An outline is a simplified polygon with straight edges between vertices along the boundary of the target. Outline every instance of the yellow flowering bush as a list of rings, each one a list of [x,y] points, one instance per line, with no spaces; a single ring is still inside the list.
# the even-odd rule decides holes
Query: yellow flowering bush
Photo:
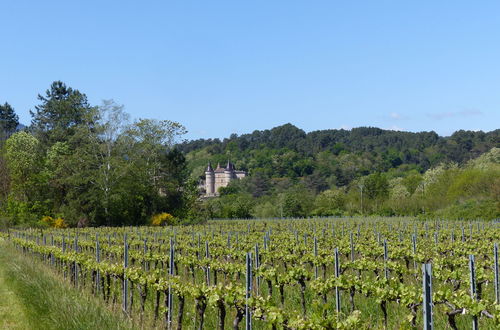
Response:
[[[174,225],[176,221],[175,217],[168,213],[164,212],[152,216],[151,220],[151,224],[154,226],[170,225]]]
[[[60,217],[54,220],[53,228],[67,228],[68,226],[66,222],[65,222],[63,218]]]
[[[42,216],[41,222],[46,225],[52,227],[54,224],[54,219],[50,216],[44,216],[43,218]]]
[[[43,218],[42,216],[41,222],[45,225],[55,228],[67,228],[68,226],[66,222],[65,222],[63,218],[59,217],[56,219],[50,216],[44,216]]]

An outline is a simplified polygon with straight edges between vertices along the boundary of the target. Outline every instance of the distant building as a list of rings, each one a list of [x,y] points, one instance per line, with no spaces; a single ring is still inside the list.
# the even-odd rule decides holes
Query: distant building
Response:
[[[234,165],[229,160],[225,168],[221,167],[219,163],[214,171],[212,167],[210,161],[207,167],[205,173],[205,181],[204,183],[205,197],[212,197],[219,196],[219,188],[228,186],[230,182],[236,179],[241,179],[246,176],[246,172],[242,171],[236,170]]]

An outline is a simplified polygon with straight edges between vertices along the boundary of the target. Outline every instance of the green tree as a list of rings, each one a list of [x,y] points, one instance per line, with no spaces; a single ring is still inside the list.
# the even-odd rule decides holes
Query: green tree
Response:
[[[387,179],[385,175],[381,173],[377,172],[369,175],[365,178],[364,183],[364,190],[367,197],[373,200],[375,199],[387,197],[389,192],[389,184]]]
[[[19,132],[12,135],[6,142],[6,157],[14,191],[19,191],[25,198],[29,189],[29,185],[35,173],[37,173],[39,165],[38,156],[38,140],[30,134],[26,132]]]
[[[37,95],[42,104],[35,106],[35,112],[30,111],[32,118],[31,129],[43,146],[49,146],[56,142],[64,142],[69,140],[76,132],[79,126],[84,125],[92,129],[95,125],[97,121],[97,113],[93,107],[88,103],[86,95],[77,90],[75,90],[60,81],[54,81],[46,92],[45,96]]]
[[[6,103],[2,105],[0,103],[0,132],[2,140],[9,137],[13,133],[14,133],[19,125],[19,120],[18,116],[15,112],[11,105],[6,102]]]
[[[37,139],[27,132],[22,131],[13,134],[6,142],[5,150],[5,158],[7,162],[7,166],[10,176],[10,189],[7,202],[7,211],[13,219],[15,223],[28,222],[33,222],[46,211],[47,207],[46,196],[43,195],[44,190],[43,183],[43,170],[38,151],[38,147],[39,143]]]
[[[419,173],[410,173],[410,174],[403,178],[401,183],[405,186],[410,195],[414,195],[413,194],[421,183],[422,183],[423,179],[422,175]]]
[[[344,191],[340,189],[330,189],[323,192],[316,196],[314,203],[313,215],[324,216],[341,215],[344,209],[346,196]]]

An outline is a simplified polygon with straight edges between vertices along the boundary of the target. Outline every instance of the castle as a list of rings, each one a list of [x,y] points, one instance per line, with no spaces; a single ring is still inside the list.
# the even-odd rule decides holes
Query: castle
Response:
[[[205,190],[205,197],[212,197],[219,196],[219,188],[228,186],[228,185],[232,180],[245,178],[243,177],[247,176],[245,171],[239,171],[235,169],[234,165],[229,160],[225,168],[221,167],[219,163],[214,171],[212,167],[210,161],[206,169],[205,174],[206,177],[204,186]]]

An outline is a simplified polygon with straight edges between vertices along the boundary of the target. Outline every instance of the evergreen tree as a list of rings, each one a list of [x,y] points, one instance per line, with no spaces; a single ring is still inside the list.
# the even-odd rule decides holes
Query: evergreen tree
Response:
[[[31,129],[35,135],[44,146],[48,147],[57,142],[62,142],[69,141],[71,137],[75,134],[79,126],[84,125],[90,128],[94,127],[97,120],[97,111],[89,105],[86,95],[67,86],[62,81],[56,81],[51,84],[51,88],[46,91],[45,96],[37,95],[42,104],[35,107],[35,112],[30,111],[32,118]]]
[[[18,116],[15,112],[11,105],[6,102],[4,105],[0,105],[0,128],[2,137],[7,137],[11,135],[11,134],[15,132],[19,124],[19,120]]]

